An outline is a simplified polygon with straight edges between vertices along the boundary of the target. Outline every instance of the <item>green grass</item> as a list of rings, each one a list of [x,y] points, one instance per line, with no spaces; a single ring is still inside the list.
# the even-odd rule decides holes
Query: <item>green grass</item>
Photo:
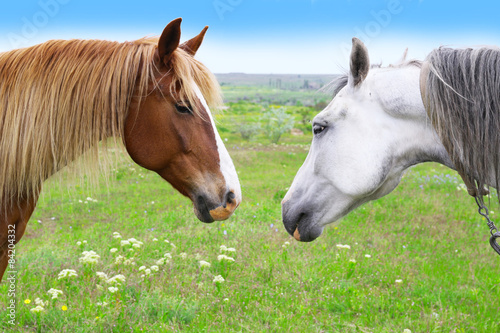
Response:
[[[17,246],[16,327],[8,324],[5,309],[9,301],[7,283],[0,284],[0,332],[152,332],[178,331],[187,332],[402,332],[405,328],[415,332],[499,332],[498,306],[499,290],[498,257],[489,246],[487,225],[477,213],[473,199],[457,187],[461,183],[455,173],[437,164],[420,165],[409,171],[398,188],[388,196],[363,206],[339,222],[326,228],[322,236],[312,243],[298,243],[289,236],[281,224],[280,201],[306,156],[310,137],[285,137],[282,146],[239,142],[238,136],[228,133],[223,135],[237,168],[242,186],[244,201],[230,220],[205,225],[194,218],[191,203],[156,175],[123,160],[111,174],[111,179],[90,193],[84,184],[59,186],[53,180],[47,183],[24,237]],[[99,278],[95,272],[104,272],[110,277],[123,273],[126,279],[114,294],[108,291],[109,284]],[[95,251],[100,257],[98,264],[79,263],[82,251]],[[224,253],[234,258],[234,262],[218,261],[222,244],[237,251]],[[121,240],[134,238],[144,243],[141,247],[120,246]],[[62,269],[75,269],[79,276],[57,280]],[[37,297],[47,303],[41,313],[30,312]],[[50,288],[62,289],[63,295],[53,301],[47,293]],[[160,269],[147,276],[141,266],[148,268],[155,265]],[[199,260],[211,262],[210,268],[200,268]],[[226,280],[219,284],[212,282],[218,274]],[[170,260],[162,265],[156,263],[162,257]],[[350,249],[338,248],[336,244],[348,244]],[[112,238],[117,231],[123,238]],[[123,256],[121,263],[115,263],[118,256]]]

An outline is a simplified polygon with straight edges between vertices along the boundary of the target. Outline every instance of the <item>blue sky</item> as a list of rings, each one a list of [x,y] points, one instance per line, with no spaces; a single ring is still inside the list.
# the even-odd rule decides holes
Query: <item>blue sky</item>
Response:
[[[183,17],[183,40],[195,35],[206,25],[210,26],[205,42],[197,56],[214,72],[279,73],[337,73],[348,66],[351,37],[356,36],[364,41],[368,48],[372,62],[389,64],[398,60],[407,46],[411,58],[423,59],[434,48],[444,45],[458,47],[484,45],[500,45],[500,25],[498,19],[500,11],[500,1],[364,0],[164,0],[160,1],[28,0],[19,1],[7,0],[2,5],[0,16],[0,51],[32,45],[51,39],[94,38],[123,41],[136,39],[148,35],[158,35],[169,21],[178,17]]]

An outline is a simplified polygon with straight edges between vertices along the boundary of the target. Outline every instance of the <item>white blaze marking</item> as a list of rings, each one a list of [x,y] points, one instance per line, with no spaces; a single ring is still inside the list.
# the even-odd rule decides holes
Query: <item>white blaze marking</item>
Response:
[[[193,82],[193,88],[198,98],[202,104],[210,118],[214,133],[219,154],[220,164],[220,170],[226,181],[226,185],[228,190],[232,190],[235,195],[235,199],[237,202],[241,202],[242,197],[240,184],[238,176],[231,158],[217,130],[213,117],[204,97],[201,92],[198,86]]]

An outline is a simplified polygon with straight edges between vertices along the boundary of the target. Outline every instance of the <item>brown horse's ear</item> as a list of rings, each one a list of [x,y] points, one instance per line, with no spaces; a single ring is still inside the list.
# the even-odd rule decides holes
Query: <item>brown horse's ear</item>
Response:
[[[200,34],[193,38],[183,43],[180,47],[182,49],[191,55],[194,56],[201,45],[203,41],[206,32],[208,28],[208,26],[204,26],[206,27],[200,32]]]
[[[158,53],[160,58],[165,65],[169,61],[172,54],[179,46],[181,33],[181,29],[180,26],[183,18],[177,18],[168,24],[163,31],[158,43]]]
[[[354,37],[352,40],[352,49],[350,59],[350,79],[354,87],[358,85],[365,79],[368,74],[370,66],[368,51],[366,47],[359,39]]]

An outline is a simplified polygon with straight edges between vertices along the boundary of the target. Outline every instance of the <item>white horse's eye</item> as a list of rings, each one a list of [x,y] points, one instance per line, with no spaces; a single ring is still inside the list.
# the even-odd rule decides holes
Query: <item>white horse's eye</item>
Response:
[[[314,125],[313,127],[313,131],[314,135],[320,134],[322,132],[326,129],[326,127],[321,125]]]

